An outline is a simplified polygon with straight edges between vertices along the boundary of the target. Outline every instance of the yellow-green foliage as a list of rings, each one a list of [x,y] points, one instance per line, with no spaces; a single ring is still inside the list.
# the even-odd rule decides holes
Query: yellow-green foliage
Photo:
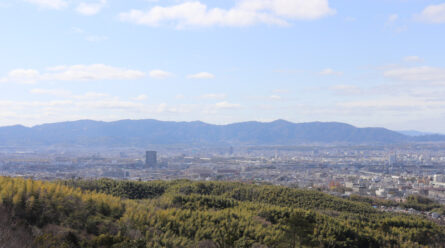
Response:
[[[47,182],[4,177],[0,177],[0,199],[2,207],[14,218],[25,221],[29,226],[41,230],[35,233],[35,246],[40,247],[295,247],[406,247],[439,246],[445,242],[444,228],[421,217],[383,213],[373,209],[370,204],[346,200],[330,196],[319,192],[274,186],[258,186],[239,183],[174,181],[170,182],[141,182],[102,180]]]

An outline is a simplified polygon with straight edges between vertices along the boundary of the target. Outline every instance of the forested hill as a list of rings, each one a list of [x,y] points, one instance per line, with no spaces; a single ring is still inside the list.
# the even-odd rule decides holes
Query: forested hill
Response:
[[[141,146],[153,144],[189,144],[240,145],[286,145],[322,143],[327,144],[373,144],[377,143],[381,144],[407,142],[436,141],[445,141],[445,136],[439,135],[427,135],[413,137],[383,128],[359,128],[343,123],[329,122],[293,123],[283,120],[279,120],[267,123],[259,122],[247,122],[224,125],[214,125],[201,122],[169,122],[153,120],[124,120],[112,122],[104,122],[85,120],[84,121],[66,122],[40,125],[29,128],[22,126],[0,127],[0,146],[37,146],[60,145],[91,146]]]
[[[115,181],[106,179],[89,181],[75,180],[56,182],[46,182],[4,177],[0,177],[0,247],[108,247],[112,248],[177,247],[191,248],[254,247],[391,247],[441,247],[445,242],[445,228],[419,216],[384,213],[374,209],[366,199],[347,200],[331,196],[315,191],[302,190],[276,186],[261,186],[238,183],[220,182],[192,182],[188,181],[154,182]]]

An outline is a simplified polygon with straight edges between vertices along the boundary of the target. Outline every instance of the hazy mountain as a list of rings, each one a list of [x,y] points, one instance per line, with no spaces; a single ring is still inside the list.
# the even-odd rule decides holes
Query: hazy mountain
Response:
[[[404,130],[400,131],[397,131],[400,133],[405,135],[414,137],[419,136],[434,135],[438,135],[437,133],[425,132],[418,131],[414,130]]]
[[[245,122],[226,125],[213,125],[197,121],[193,122],[171,122],[152,120],[124,120],[112,122],[83,120],[71,122],[64,122],[40,125],[32,127],[16,126],[0,127],[0,146],[21,146],[54,145],[97,146],[139,146],[153,144],[224,144],[247,145],[286,145],[316,143],[347,143],[351,144],[374,143],[395,143],[415,141],[445,141],[445,136],[439,135],[430,135],[413,137],[383,128],[358,128],[344,123],[330,122],[294,123],[282,120],[270,122]]]

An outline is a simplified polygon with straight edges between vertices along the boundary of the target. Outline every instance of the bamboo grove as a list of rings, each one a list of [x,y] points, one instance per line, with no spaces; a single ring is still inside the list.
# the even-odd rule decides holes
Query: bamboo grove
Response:
[[[290,247],[441,247],[445,242],[445,228],[420,216],[384,213],[374,209],[366,199],[359,198],[350,200],[338,198],[316,191],[296,189],[278,186],[255,185],[230,182],[195,182],[183,180],[165,182],[161,181],[148,182],[116,181],[107,179],[93,180],[71,180],[54,182],[36,181],[28,179],[0,177],[1,226],[0,241],[5,242],[9,237],[12,245],[14,237],[25,244],[17,247],[113,247],[117,248],[132,247],[199,247],[203,248],[254,247]]]

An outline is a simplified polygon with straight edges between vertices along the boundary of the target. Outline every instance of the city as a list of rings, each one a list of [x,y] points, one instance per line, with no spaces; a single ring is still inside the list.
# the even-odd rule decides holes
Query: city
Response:
[[[340,196],[348,196],[352,194],[401,201],[409,195],[423,195],[445,204],[445,144],[405,144],[407,145],[369,146],[345,146],[247,147],[219,147],[203,149],[198,148],[160,147],[158,151],[147,151],[135,148],[129,149],[78,150],[64,151],[52,150],[35,152],[31,149],[27,151],[16,151],[9,149],[2,149],[0,157],[0,173],[5,176],[25,177],[40,180],[52,180],[78,178],[90,179],[105,178],[147,181],[184,179],[214,181],[236,181],[252,183],[270,184],[322,190]]]

